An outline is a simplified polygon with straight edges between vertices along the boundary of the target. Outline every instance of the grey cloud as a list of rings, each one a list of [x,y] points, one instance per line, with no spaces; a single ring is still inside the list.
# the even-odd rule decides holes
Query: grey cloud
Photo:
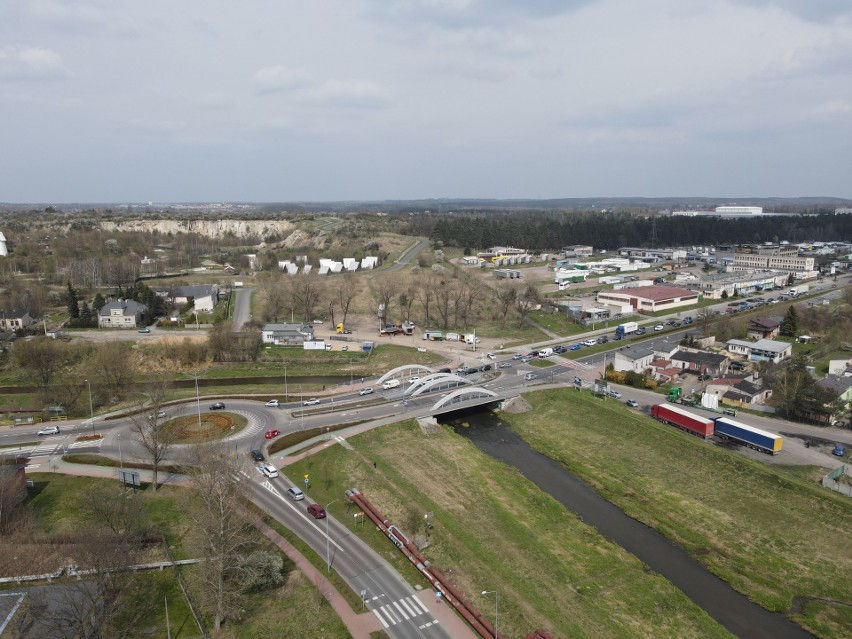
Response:
[[[436,24],[451,28],[468,28],[479,25],[507,24],[520,19],[536,19],[553,17],[574,11],[583,6],[593,4],[596,0],[433,0],[386,0],[377,2],[369,9],[371,16],[389,19],[408,21],[412,20]]]
[[[841,17],[852,19],[852,4],[847,0],[734,0],[735,4],[754,6],[759,8],[776,7],[805,20],[817,22],[831,21]]]
[[[60,55],[50,49],[38,47],[8,45],[0,49],[0,78],[32,80],[54,79],[60,77],[64,74],[62,59]]]

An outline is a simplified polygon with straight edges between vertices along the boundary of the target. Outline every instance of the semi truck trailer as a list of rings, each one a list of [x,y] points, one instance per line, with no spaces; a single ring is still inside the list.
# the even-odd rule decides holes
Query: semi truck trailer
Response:
[[[784,439],[779,435],[758,429],[726,417],[715,418],[715,433],[719,438],[733,440],[752,448],[773,455],[781,451]]]
[[[628,322],[620,324],[616,327],[616,335],[623,337],[635,332],[638,330],[639,326],[637,322]]]
[[[688,432],[702,437],[706,439],[712,436],[714,431],[714,424],[713,420],[687,411],[679,407],[668,404],[653,405],[651,411],[651,416],[660,421],[677,427]]]

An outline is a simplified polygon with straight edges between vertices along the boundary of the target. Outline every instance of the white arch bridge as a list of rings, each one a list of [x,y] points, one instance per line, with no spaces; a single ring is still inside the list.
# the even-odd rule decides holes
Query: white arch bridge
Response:
[[[430,412],[434,415],[452,411],[481,405],[501,402],[504,398],[497,393],[488,389],[477,387],[464,387],[456,390],[444,396],[431,407]]]

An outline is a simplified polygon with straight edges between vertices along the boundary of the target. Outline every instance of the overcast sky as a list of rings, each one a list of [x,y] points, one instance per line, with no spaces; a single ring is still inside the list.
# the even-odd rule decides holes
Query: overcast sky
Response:
[[[611,196],[852,196],[852,0],[357,0],[0,0],[0,202],[121,202],[353,200],[446,197],[541,198]]]

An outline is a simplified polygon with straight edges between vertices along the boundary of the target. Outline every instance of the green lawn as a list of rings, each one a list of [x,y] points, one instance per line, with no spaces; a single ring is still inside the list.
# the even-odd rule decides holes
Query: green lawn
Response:
[[[852,503],[847,497],[825,490],[814,482],[810,471],[795,472],[740,457],[614,403],[597,400],[587,393],[544,391],[526,396],[536,410],[525,414],[504,416],[534,447],[560,462],[596,487],[605,497],[636,518],[683,545],[702,563],[754,600],[772,610],[788,612],[797,596],[845,602],[845,607],[811,602],[807,615],[793,616],[820,636],[842,638],[852,635],[849,578],[852,558],[842,550],[852,528]]]
[[[374,547],[412,582],[428,586],[405,559],[375,527],[352,517],[353,507],[341,499],[344,489],[355,487],[410,537],[428,534],[427,557],[486,615],[494,604],[477,594],[483,589],[500,588],[500,627],[507,637],[524,635],[536,628],[544,628],[558,637],[731,637],[728,633],[663,578],[648,571],[638,560],[608,541],[513,470],[484,455],[462,437],[446,429],[427,437],[411,421],[367,432],[349,440],[354,451],[335,446],[284,469],[288,477],[311,476],[310,498],[323,504],[338,499],[331,507],[332,514]],[[427,531],[423,524],[426,512],[433,527]]]

